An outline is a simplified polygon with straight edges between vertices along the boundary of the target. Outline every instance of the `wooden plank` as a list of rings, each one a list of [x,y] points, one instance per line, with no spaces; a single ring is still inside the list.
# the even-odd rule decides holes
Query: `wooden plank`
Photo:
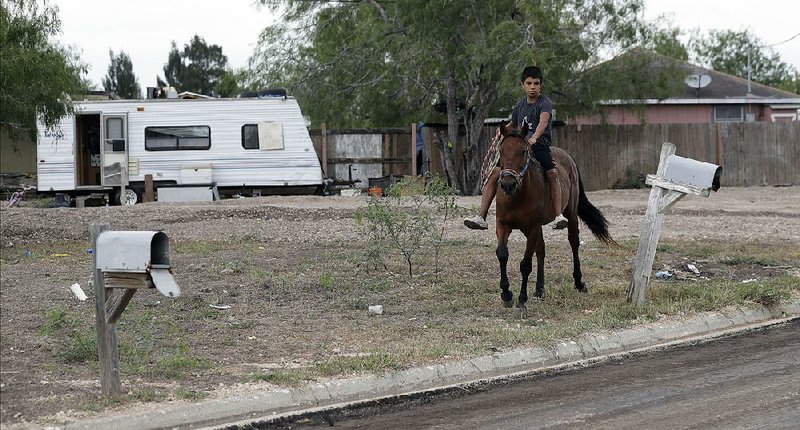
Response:
[[[146,273],[120,273],[104,273],[104,281],[107,289],[129,289],[154,288],[152,281]]]
[[[137,290],[135,289],[126,289],[114,296],[114,300],[107,303],[107,308],[106,323],[109,324],[117,324],[116,323]]]
[[[664,189],[677,191],[688,194],[701,195],[699,196],[708,197],[710,193],[710,190],[706,188],[699,188],[691,185],[681,184],[652,175],[647,175],[646,178],[645,183],[652,186],[656,186]]]

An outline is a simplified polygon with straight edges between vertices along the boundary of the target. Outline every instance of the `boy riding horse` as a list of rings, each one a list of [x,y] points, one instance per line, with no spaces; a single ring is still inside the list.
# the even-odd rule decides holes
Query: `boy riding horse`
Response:
[[[525,139],[531,146],[531,152],[546,173],[550,198],[550,209],[549,214],[553,219],[559,217],[553,228],[562,229],[567,226],[567,220],[560,214],[561,204],[561,187],[558,180],[558,176],[550,149],[552,138],[551,128],[553,107],[552,102],[548,97],[541,94],[543,77],[541,69],[536,66],[528,66],[523,71],[521,77],[522,88],[526,96],[515,105],[509,125],[514,128],[521,128],[527,124],[529,132]],[[465,226],[472,229],[488,229],[486,219],[490,205],[496,194],[500,174],[500,170],[497,166],[499,152],[498,148],[501,138],[499,128],[485,159],[481,177],[483,190],[479,214],[464,220]]]

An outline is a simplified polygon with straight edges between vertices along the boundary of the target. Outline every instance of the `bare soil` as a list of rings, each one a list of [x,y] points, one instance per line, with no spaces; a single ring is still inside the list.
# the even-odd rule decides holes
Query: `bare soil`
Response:
[[[40,209],[25,201],[19,208],[0,208],[1,247],[0,276],[0,421],[3,425],[58,424],[138,408],[153,408],[159,402],[189,402],[271,384],[298,385],[310,380],[389,370],[477,355],[542,342],[543,330],[596,313],[608,303],[624,301],[649,190],[608,190],[588,193],[589,199],[605,214],[620,248],[605,248],[583,229],[582,261],[590,295],[580,295],[572,289],[570,255],[564,232],[544,228],[547,247],[546,299],[522,319],[500,306],[494,232],[468,230],[461,225],[461,218],[474,212],[480,197],[459,197],[460,215],[450,221],[437,276],[432,259],[420,259],[411,279],[401,258],[391,248],[383,251],[387,266],[364,260],[365,236],[356,224],[356,211],[366,206],[367,197],[262,197],[193,204],[156,203],[125,207]],[[654,270],[671,270],[674,280],[654,286],[654,300],[667,300],[678,314],[687,309],[674,299],[696,284],[726,289],[748,282],[795,286],[800,277],[800,188],[794,187],[725,188],[708,198],[685,197],[666,215]],[[137,292],[117,327],[121,350],[123,399],[107,400],[100,396],[96,355],[93,351],[93,318],[89,224],[108,221],[114,230],[162,230],[170,237],[172,266],[183,293],[178,299],[165,298],[153,290]],[[519,261],[525,237],[515,232],[511,239],[511,261]],[[632,316],[630,323],[663,317],[665,310],[654,308]],[[78,282],[90,299],[79,302],[68,287]],[[369,314],[368,305],[383,304],[384,315]],[[691,262],[701,274],[687,270]]]

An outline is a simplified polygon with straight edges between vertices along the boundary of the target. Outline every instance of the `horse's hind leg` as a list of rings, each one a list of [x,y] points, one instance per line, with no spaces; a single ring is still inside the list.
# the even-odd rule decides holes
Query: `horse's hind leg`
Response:
[[[573,257],[573,276],[575,288],[579,291],[584,293],[589,292],[585,284],[582,280],[582,274],[579,255],[579,250],[580,244],[579,233],[578,216],[574,216],[568,220],[568,237]]]

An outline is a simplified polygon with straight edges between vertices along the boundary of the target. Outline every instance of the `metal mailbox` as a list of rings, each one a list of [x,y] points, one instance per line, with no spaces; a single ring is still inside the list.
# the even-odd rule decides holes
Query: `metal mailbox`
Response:
[[[666,164],[663,178],[669,181],[679,184],[704,190],[709,190],[717,191],[720,187],[720,178],[722,171],[722,167],[717,165],[688,158],[681,157],[673,154],[666,157]]]
[[[139,274],[144,276],[146,282],[150,282],[162,294],[169,297],[176,297],[180,295],[180,289],[171,274],[169,240],[165,233],[154,231],[112,231],[108,230],[98,234],[96,246],[96,267],[106,275],[113,274],[122,276]]]

